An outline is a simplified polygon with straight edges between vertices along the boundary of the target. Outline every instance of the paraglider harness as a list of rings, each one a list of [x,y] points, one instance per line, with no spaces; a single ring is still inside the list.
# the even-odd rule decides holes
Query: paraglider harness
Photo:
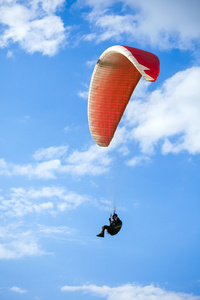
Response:
[[[118,216],[115,212],[115,210],[113,214],[114,215],[110,214],[109,222],[110,220],[110,226],[109,226],[106,228],[108,233],[111,235],[113,235],[117,234],[120,230],[122,226],[122,222],[118,217]],[[114,218],[116,215],[117,219],[115,220]],[[113,220],[110,219],[112,218]]]

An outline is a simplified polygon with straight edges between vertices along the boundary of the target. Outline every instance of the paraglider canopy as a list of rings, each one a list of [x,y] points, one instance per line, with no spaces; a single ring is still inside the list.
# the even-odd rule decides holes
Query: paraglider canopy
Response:
[[[89,91],[88,114],[89,125],[91,134],[95,142],[100,146],[107,147],[110,143],[130,98],[138,82],[142,76],[148,81],[155,82],[159,74],[159,60],[157,56],[149,52],[126,46],[116,45],[118,46],[113,46],[104,51],[97,62],[92,77]]]

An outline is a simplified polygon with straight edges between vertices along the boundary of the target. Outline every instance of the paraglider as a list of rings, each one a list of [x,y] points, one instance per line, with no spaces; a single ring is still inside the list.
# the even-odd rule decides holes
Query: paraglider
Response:
[[[88,110],[88,117],[90,132],[96,144],[102,147],[108,147],[113,137],[127,105],[136,86],[142,76],[148,81],[155,82],[159,74],[160,64],[157,56],[149,52],[131,47],[119,45],[108,48],[104,51],[98,60],[93,72],[89,89]],[[103,238],[105,229],[110,235],[114,235],[118,233],[122,226],[122,223],[115,212],[112,217],[113,221],[109,217],[110,225],[104,225],[100,234],[96,235]]]
[[[113,46],[104,51],[97,62],[92,77],[89,90],[88,111],[89,128],[92,136],[96,144],[103,147],[109,146],[122,116],[132,94],[142,75],[147,81],[155,82],[158,76],[160,66],[158,57],[150,52],[126,46],[116,45],[118,46]]]

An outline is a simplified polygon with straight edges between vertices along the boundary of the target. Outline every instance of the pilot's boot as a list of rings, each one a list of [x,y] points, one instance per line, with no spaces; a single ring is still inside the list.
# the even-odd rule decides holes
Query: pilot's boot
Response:
[[[100,237],[104,237],[104,230],[103,227],[101,233],[96,236]]]
[[[96,236],[100,237],[104,237],[104,233],[101,232],[101,233]]]

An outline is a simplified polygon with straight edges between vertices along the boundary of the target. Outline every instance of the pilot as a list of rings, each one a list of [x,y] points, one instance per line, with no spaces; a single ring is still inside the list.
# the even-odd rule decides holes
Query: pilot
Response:
[[[112,235],[116,235],[120,230],[122,226],[122,222],[118,217],[118,215],[114,212],[113,216],[112,217],[112,221],[110,217],[109,219],[110,225],[105,225],[102,227],[102,231],[96,236],[100,237],[104,237],[104,234],[105,228],[109,234]]]

